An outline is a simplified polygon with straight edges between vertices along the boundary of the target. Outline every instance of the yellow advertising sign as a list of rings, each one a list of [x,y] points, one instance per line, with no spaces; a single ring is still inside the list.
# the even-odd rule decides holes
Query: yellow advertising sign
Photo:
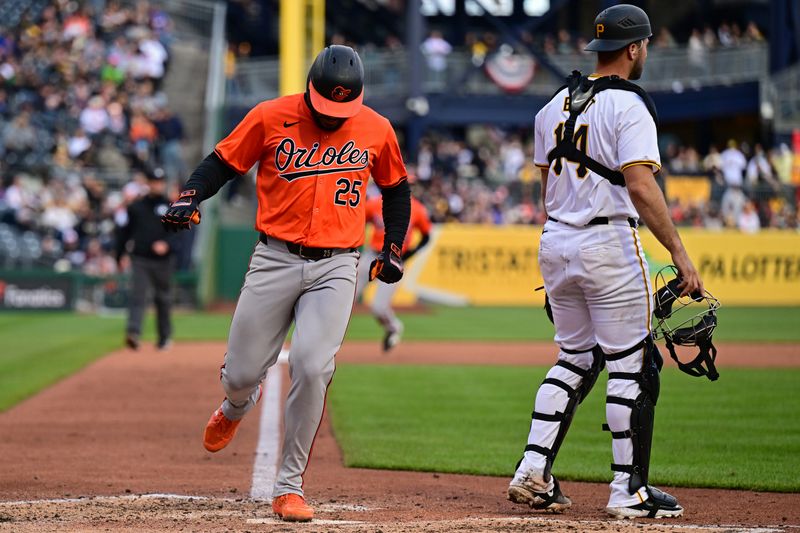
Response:
[[[800,234],[789,231],[768,230],[755,234],[745,234],[735,230],[711,231],[696,229],[681,229],[680,234],[689,254],[702,277],[705,287],[725,305],[800,305]],[[670,256],[648,231],[640,231],[641,239],[649,263],[651,274],[670,262]]]
[[[529,226],[495,226],[455,224],[438,227],[431,246],[417,262],[416,268],[409,271],[414,280],[406,287],[421,297],[442,303],[484,305],[528,305],[543,303],[543,291],[534,292],[534,288],[543,284],[538,266],[537,254],[540,229]]]
[[[532,226],[495,226],[446,224],[435,228],[430,245],[424,249],[407,269],[399,299],[408,304],[412,295],[429,301],[457,305],[542,305],[544,294],[533,290],[542,284],[537,254],[541,228]],[[726,305],[800,305],[800,233],[785,231],[765,231],[751,236],[734,230],[714,232],[696,229],[682,229],[680,233],[691,257],[700,271],[707,289]],[[669,255],[649,231],[641,230],[641,238],[652,276],[662,267],[671,262]]]
[[[711,182],[706,176],[669,176],[665,181],[665,196],[670,201],[677,200],[685,205],[695,203],[704,202],[708,202],[711,194]]]

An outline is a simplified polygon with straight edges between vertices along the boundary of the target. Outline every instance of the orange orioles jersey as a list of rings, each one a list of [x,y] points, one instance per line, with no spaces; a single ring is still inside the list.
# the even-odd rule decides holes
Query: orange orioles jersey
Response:
[[[227,137],[217,144],[214,152],[232,169],[243,175],[258,161],[257,184],[258,208],[255,225],[257,230],[279,239],[310,247],[353,248],[360,246],[364,240],[365,198],[366,186],[370,175],[381,188],[396,186],[406,178],[406,171],[394,131],[388,120],[366,106],[335,131],[326,131],[316,125],[301,93],[263,102],[254,107]]]
[[[371,249],[378,253],[383,249],[385,231],[382,213],[382,196],[376,196],[368,200],[366,204],[366,222],[373,224],[373,230],[369,245]],[[407,252],[410,247],[413,234],[415,229],[425,235],[430,233],[432,225],[427,210],[423,204],[412,196],[409,227],[403,244],[402,253]]]

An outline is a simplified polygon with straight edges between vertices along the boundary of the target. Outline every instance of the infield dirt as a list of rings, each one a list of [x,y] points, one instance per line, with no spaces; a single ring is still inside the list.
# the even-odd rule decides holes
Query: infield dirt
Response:
[[[306,525],[287,525],[273,519],[269,503],[252,501],[249,496],[258,432],[258,416],[251,412],[234,441],[225,451],[211,455],[202,448],[201,437],[206,420],[222,398],[217,369],[225,349],[224,343],[184,343],[167,353],[117,351],[83,370],[0,415],[0,458],[0,531],[28,532],[65,531],[381,531],[386,533],[420,531],[642,531],[642,523],[610,521],[603,512],[608,487],[603,484],[564,482],[561,488],[576,503],[564,516],[535,513],[504,500],[506,478],[369,470],[343,468],[339,450],[326,417],[323,421],[303,487],[317,512],[316,521]],[[800,527],[800,494],[786,494],[664,487],[677,496],[688,511],[682,519],[645,523],[648,531],[781,531]],[[376,342],[347,344],[337,358],[338,363],[429,364],[551,364],[554,352],[550,343],[405,343],[388,357],[380,356]],[[771,345],[767,352],[756,345],[724,345],[725,366],[799,366],[800,349],[797,345]]]

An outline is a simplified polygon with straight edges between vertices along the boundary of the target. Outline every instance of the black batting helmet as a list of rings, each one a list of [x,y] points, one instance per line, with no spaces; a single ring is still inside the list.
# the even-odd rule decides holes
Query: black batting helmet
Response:
[[[340,45],[330,45],[321,51],[316,58],[309,71],[307,89],[312,106],[316,112],[327,116],[341,118],[349,118],[358,113],[363,101],[364,69],[360,57],[351,47]]]
[[[646,13],[639,7],[628,4],[620,4],[601,11],[594,20],[594,39],[585,47],[585,51],[598,52],[608,52],[621,49],[632,43],[652,36],[650,21]]]

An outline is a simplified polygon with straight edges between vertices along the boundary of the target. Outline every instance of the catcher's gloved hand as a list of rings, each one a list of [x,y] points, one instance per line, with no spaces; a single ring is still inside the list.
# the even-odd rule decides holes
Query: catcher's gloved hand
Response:
[[[166,230],[174,232],[185,229],[189,229],[192,223],[199,224],[201,217],[198,207],[199,203],[194,189],[182,191],[178,199],[170,205],[166,213],[162,216],[161,220],[162,224]]]
[[[389,247],[384,249],[370,265],[370,281],[378,279],[386,283],[396,283],[403,277],[403,261],[401,257],[401,251],[399,247],[392,243]]]

